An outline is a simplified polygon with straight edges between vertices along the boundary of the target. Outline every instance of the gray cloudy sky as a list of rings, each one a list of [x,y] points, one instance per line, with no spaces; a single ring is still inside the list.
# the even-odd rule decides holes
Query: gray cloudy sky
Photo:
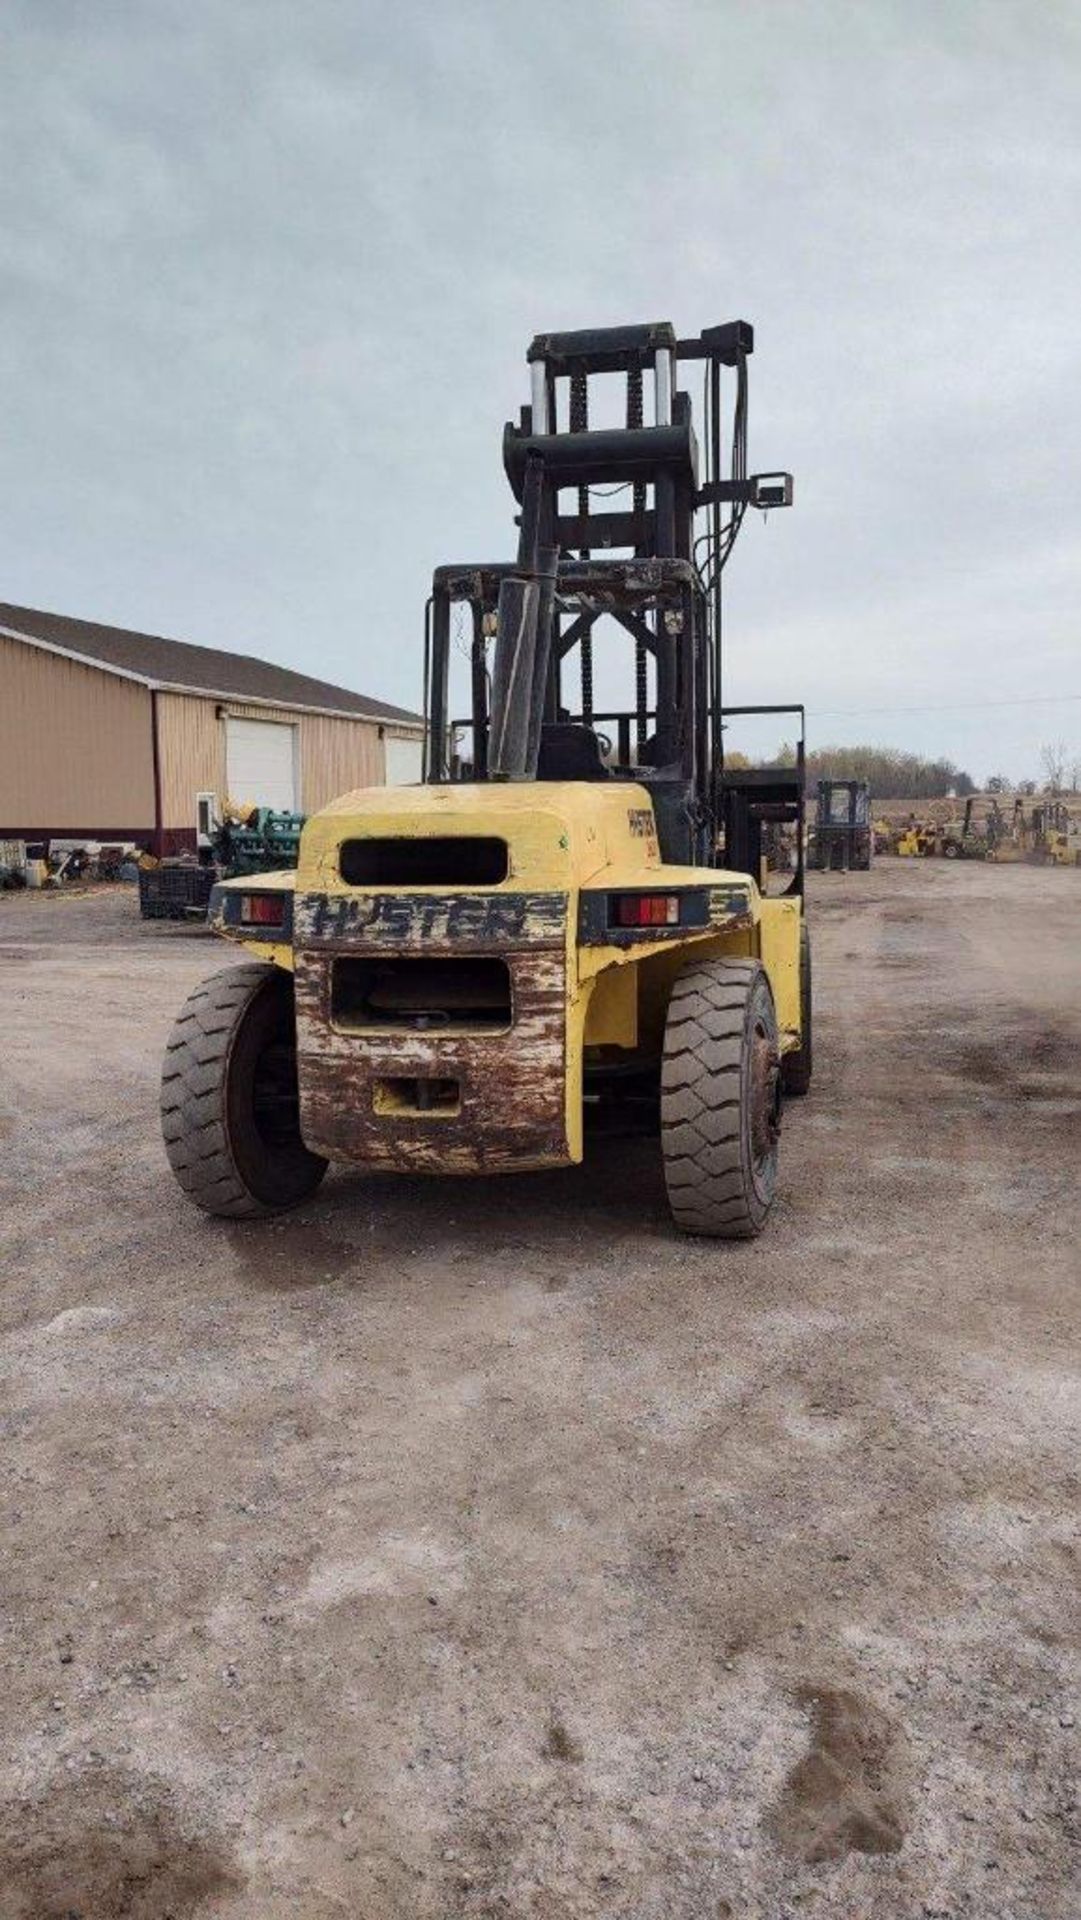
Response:
[[[396,0],[6,0],[0,12],[2,491],[0,597],[258,653],[412,706],[419,701],[421,610],[434,563],[512,552],[511,500],[500,469],[500,426],[526,396],[525,347],[535,329],[668,317],[685,333],[738,314],[755,322],[750,463],[796,472],[797,509],[747,524],[727,577],[728,697],[807,700],[817,740],[866,738],[951,754],[975,773],[1035,771],[1041,741],[1062,737],[1081,755],[1081,536],[1078,532],[1081,10],[1073,1],[549,0]]]

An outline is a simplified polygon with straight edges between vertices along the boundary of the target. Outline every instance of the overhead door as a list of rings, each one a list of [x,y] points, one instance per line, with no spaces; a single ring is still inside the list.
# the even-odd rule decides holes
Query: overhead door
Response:
[[[234,804],[266,807],[294,813],[297,809],[296,731],[292,725],[230,716],[226,718],[226,761],[228,798]]]
[[[422,771],[422,745],[419,739],[398,737],[387,735],[384,742],[385,751],[386,785],[407,785],[420,783]]]

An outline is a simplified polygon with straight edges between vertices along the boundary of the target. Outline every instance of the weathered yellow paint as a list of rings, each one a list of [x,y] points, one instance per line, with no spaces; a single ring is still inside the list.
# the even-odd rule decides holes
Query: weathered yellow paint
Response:
[[[294,971],[294,952],[291,945],[238,938],[237,943],[244,947],[253,957],[269,961],[287,971]],[[225,937],[235,938],[231,930]]]
[[[638,1040],[638,987],[637,972],[634,968],[613,966],[594,978],[586,1003],[583,1042],[586,1046],[615,1046],[627,1049],[634,1048]]]
[[[637,866],[643,863],[642,839],[633,836],[627,820],[631,809],[649,809],[648,796],[636,785],[613,790],[599,783],[493,783],[489,784],[397,789],[368,788],[339,798],[308,822],[301,843],[298,888],[303,891],[346,892],[358,891],[340,877],[337,851],[343,839],[390,835],[415,838],[468,835],[506,838],[511,858],[503,890],[567,889],[589,883],[610,861],[614,850]]]
[[[254,957],[269,961],[287,971],[292,971],[294,966],[294,951],[291,944],[250,937],[239,927],[224,927],[215,912],[209,917],[212,929],[231,942],[242,947]],[[291,869],[278,872],[241,877],[224,883],[233,892],[293,891],[296,875]]]
[[[776,1009],[782,1052],[798,1049],[801,1036],[799,962],[801,903],[798,898],[782,897],[762,900],[758,931],[758,953],[769,979]]]

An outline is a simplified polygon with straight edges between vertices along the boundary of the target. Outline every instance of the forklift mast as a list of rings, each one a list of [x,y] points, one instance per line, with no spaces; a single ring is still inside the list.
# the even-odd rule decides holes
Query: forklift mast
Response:
[[[425,644],[426,780],[437,784],[463,776],[448,747],[457,729],[471,729],[473,753],[465,775],[475,781],[631,780],[650,791],[664,860],[715,865],[718,836],[744,844],[761,818],[797,818],[802,846],[802,769],[783,769],[765,783],[725,774],[721,673],[721,576],[749,504],[765,510],[792,503],[792,479],[787,473],[747,475],[747,362],[754,345],[751,325],[735,320],[682,341],[668,322],[535,336],[530,348],[531,401],[504,431],[503,464],[520,512],[516,562],[441,566],[434,575]],[[633,644],[634,705],[599,712],[594,697],[593,627],[605,615],[615,620]],[[466,721],[451,720],[447,704],[454,603],[469,605],[472,712]],[[624,425],[590,426],[596,380],[615,374],[624,380]],[[704,473],[688,395],[677,383],[687,363],[703,364],[706,422]],[[733,378],[732,427],[726,474],[722,474],[722,369]]]

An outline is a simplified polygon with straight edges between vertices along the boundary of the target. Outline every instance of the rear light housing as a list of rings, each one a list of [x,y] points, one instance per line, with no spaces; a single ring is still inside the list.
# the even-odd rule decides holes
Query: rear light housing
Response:
[[[285,918],[285,896],[280,893],[245,893],[241,896],[239,917],[242,924],[267,927],[283,927]]]
[[[678,894],[664,893],[642,893],[613,895],[610,902],[610,924],[617,928],[671,927],[680,924],[680,900]]]

